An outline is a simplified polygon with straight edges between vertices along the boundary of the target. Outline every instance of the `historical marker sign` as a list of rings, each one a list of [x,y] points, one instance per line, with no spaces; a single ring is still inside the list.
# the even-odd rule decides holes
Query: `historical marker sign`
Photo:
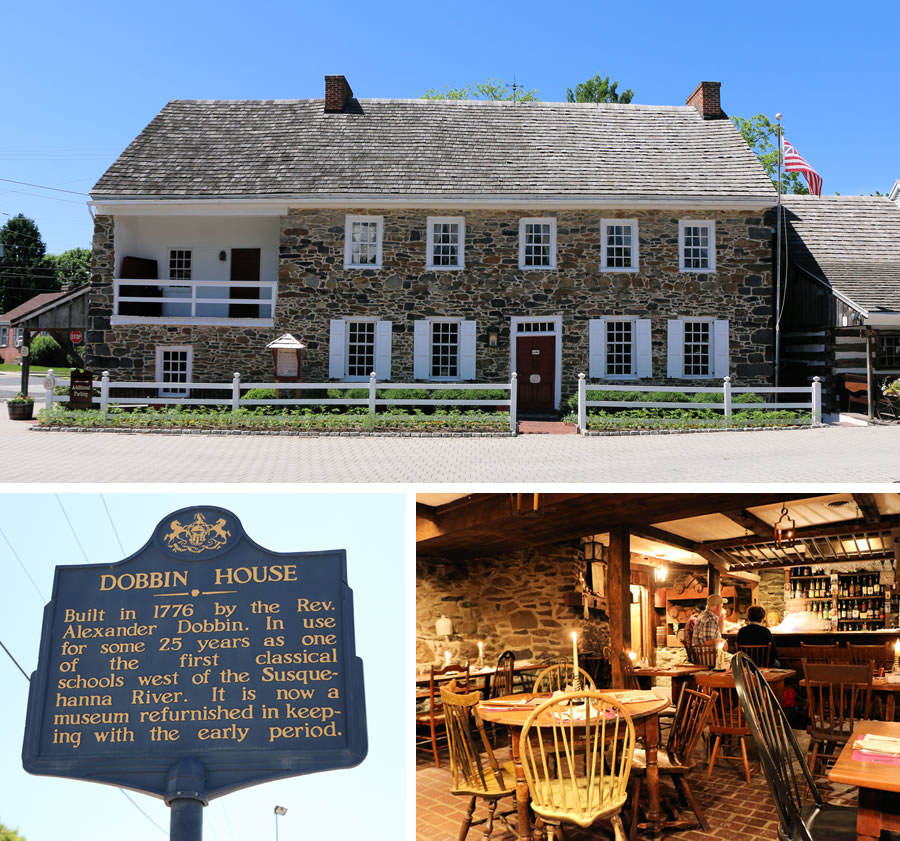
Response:
[[[367,741],[362,662],[355,654],[351,591],[347,585],[345,551],[274,553],[249,540],[234,513],[207,506],[180,510],[162,520],[148,543],[133,556],[116,564],[63,566],[56,569],[52,601],[45,607],[39,664],[31,682],[23,755],[24,768],[30,772],[122,785],[172,800],[186,795],[203,801],[253,784],[284,777],[357,765],[366,755]]]

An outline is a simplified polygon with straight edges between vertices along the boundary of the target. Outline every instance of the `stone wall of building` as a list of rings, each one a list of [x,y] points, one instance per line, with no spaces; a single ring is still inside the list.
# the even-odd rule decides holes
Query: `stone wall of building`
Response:
[[[108,326],[112,305],[112,219],[98,216],[88,353],[92,367],[146,374],[155,368],[155,344],[193,343],[194,379],[226,378],[238,370],[247,380],[271,375],[271,358],[264,344],[287,331],[304,341],[303,378],[309,382],[328,379],[329,320],[336,318],[375,317],[393,321],[392,380],[413,380],[413,321],[429,317],[454,317],[477,321],[476,379],[505,382],[510,374],[511,317],[562,317],[562,399],[576,390],[578,372],[588,371],[588,319],[604,316],[632,316],[652,319],[653,376],[646,383],[666,382],[667,320],[684,316],[729,318],[731,374],[740,385],[772,382],[772,344],[771,233],[759,214],[735,211],[685,213],[624,209],[606,214],[598,212],[457,211],[466,221],[465,270],[426,271],[426,216],[447,214],[436,210],[367,210],[367,215],[384,215],[382,269],[344,269],[345,213],[356,211],[294,209],[282,219],[278,294],[274,328]],[[640,272],[601,272],[601,220],[601,216],[638,219]],[[716,221],[716,273],[709,274],[678,272],[678,220],[699,217]],[[519,270],[519,218],[524,215],[557,217],[557,269]],[[488,333],[498,333],[498,346],[489,348]]]
[[[506,649],[514,651],[518,659],[546,659],[571,655],[571,631],[580,634],[580,652],[598,652],[609,640],[609,628],[604,615],[591,610],[591,619],[585,622],[581,608],[567,607],[564,595],[574,591],[583,563],[581,548],[576,544],[562,544],[465,561],[419,558],[416,569],[416,665],[419,673],[441,662],[446,650],[454,661],[477,661],[479,640],[483,640],[485,662],[493,662]],[[435,623],[443,615],[453,622],[453,635],[437,636]]]

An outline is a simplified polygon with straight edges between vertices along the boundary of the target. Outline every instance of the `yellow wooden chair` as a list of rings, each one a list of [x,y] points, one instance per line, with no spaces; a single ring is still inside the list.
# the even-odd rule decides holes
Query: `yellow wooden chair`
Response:
[[[560,663],[552,665],[540,672],[536,679],[532,690],[533,694],[546,694],[558,691],[565,691],[567,686],[572,688],[574,677],[573,663]],[[579,667],[578,671],[582,690],[587,689],[595,690],[596,686],[593,680],[585,670]]]
[[[628,783],[635,743],[635,732],[632,719],[623,705],[600,692],[583,690],[554,697],[537,707],[527,718],[520,736],[520,753],[538,829],[548,827],[548,841],[554,841],[557,828],[566,823],[586,828],[601,820],[610,820],[617,841],[626,841],[620,812],[628,797]]]
[[[451,793],[460,796],[469,796],[470,800],[459,836],[459,841],[464,841],[471,826],[485,824],[484,838],[488,839],[492,831],[495,817],[503,818],[516,813],[515,802],[509,810],[495,815],[498,801],[502,798],[515,795],[515,769],[511,761],[500,764],[495,758],[483,724],[477,712],[477,705],[481,700],[479,691],[463,694],[454,693],[455,683],[441,688],[440,692],[444,713],[450,752],[451,778]],[[488,807],[487,817],[472,821],[478,797],[485,800]],[[480,743],[473,735],[473,724],[480,737]],[[484,767],[485,759],[489,767]]]

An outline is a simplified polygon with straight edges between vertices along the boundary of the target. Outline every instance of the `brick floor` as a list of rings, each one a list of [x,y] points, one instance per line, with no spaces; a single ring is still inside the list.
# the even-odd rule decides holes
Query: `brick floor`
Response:
[[[705,761],[698,753],[699,764],[690,777],[690,785],[710,824],[710,833],[692,829],[665,833],[662,838],[674,841],[774,841],[777,837],[777,818],[765,780],[756,761],[751,764],[751,784],[746,784],[740,762],[720,761],[708,780]],[[450,782],[449,763],[443,753],[441,769],[437,769],[424,755],[417,758],[416,777],[416,841],[457,841],[468,799],[449,794]],[[847,805],[856,805],[856,788],[830,784],[824,777],[816,780],[826,800]],[[570,841],[612,838],[612,833],[606,824],[600,823],[596,827],[585,831],[566,826],[566,838]],[[515,841],[517,836],[500,821],[496,821],[490,841]],[[467,841],[482,841],[483,826],[471,828]],[[481,801],[476,806],[475,819],[485,815],[485,807]],[[673,790],[663,781],[663,797]],[[505,748],[500,748],[500,758],[506,758]],[[500,808],[511,808],[502,800]],[[649,837],[639,833],[639,838]]]

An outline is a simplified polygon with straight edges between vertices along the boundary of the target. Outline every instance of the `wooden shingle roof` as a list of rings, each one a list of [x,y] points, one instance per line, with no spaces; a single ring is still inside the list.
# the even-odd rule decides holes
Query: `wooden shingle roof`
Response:
[[[96,201],[136,198],[168,199],[423,196],[474,198],[602,198],[649,200],[666,197],[691,199],[775,201],[775,188],[729,119],[703,120],[694,107],[577,103],[352,99],[344,113],[323,113],[323,99],[308,100],[226,101],[181,100],[168,103],[99,180],[91,194]]]
[[[885,197],[851,196],[825,196],[821,197],[788,195],[783,197],[787,227],[789,260],[827,283],[832,289],[851,300],[867,312],[900,312],[900,208]]]

